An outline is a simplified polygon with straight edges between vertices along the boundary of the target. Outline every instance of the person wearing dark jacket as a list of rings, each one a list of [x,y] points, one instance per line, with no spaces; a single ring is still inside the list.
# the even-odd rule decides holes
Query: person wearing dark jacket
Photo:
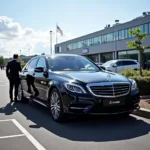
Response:
[[[22,70],[21,67],[20,63],[17,61],[18,57],[18,55],[16,54],[13,55],[13,60],[9,62],[8,63],[6,67],[6,75],[9,80],[10,88],[9,87],[10,102],[13,102],[13,89],[15,86],[15,91],[14,93],[15,97],[14,101],[17,102],[18,90],[19,85],[20,83],[19,72]]]

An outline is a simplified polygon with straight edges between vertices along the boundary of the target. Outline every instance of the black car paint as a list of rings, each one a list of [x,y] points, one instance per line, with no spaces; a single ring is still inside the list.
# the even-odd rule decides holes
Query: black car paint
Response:
[[[93,110],[95,106],[97,107],[98,106],[99,113],[105,114],[114,113],[118,113],[126,111],[132,111],[137,108],[139,108],[138,104],[140,99],[139,93],[138,89],[135,90],[131,92],[127,95],[123,97],[125,101],[125,108],[117,106],[106,107],[105,109],[104,105],[104,101],[109,100],[111,99],[105,98],[96,97],[90,93],[86,86],[88,84],[86,83],[108,82],[107,75],[109,74],[111,77],[111,82],[130,82],[128,79],[121,75],[103,70],[100,69],[99,72],[93,72],[83,71],[79,72],[73,71],[66,71],[52,72],[49,68],[47,57],[41,56],[36,58],[40,59],[38,58],[43,57],[44,57],[46,62],[46,68],[43,73],[39,72],[34,72],[34,70],[27,72],[23,69],[23,70],[20,74],[21,84],[23,88],[23,92],[25,97],[31,97],[41,102],[47,106],[49,106],[49,97],[51,92],[53,88],[57,88],[59,92],[62,99],[64,108],[64,112],[69,113],[74,113],[79,114],[86,113],[94,113],[94,111],[92,112],[92,108]],[[74,93],[69,91],[65,88],[63,83],[66,82],[70,82],[70,81],[83,87],[86,92],[85,94]],[[32,91],[32,93],[29,93],[27,89],[28,88],[27,81],[27,75],[32,77],[33,78],[34,84],[37,90],[38,90],[38,94],[36,96],[35,91]],[[84,110],[80,109],[75,110],[70,108],[77,108],[75,107],[84,108],[82,109]],[[108,111],[112,109],[114,111]],[[119,111],[116,110],[119,108]],[[44,75],[47,74],[47,76]],[[133,105],[136,104],[138,105]]]

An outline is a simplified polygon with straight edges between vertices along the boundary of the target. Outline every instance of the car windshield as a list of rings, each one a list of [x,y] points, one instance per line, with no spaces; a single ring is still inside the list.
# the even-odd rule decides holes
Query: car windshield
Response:
[[[111,61],[108,61],[101,66],[111,66],[117,61],[113,60],[109,60]]]
[[[84,57],[80,56],[57,56],[49,59],[49,64],[51,71],[92,71],[96,72],[100,70],[99,68],[90,61]]]

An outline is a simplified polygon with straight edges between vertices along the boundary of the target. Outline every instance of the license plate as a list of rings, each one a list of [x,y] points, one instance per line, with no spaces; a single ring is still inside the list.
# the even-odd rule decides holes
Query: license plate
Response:
[[[124,99],[104,99],[103,101],[103,105],[106,106],[121,106],[125,104],[125,103]]]

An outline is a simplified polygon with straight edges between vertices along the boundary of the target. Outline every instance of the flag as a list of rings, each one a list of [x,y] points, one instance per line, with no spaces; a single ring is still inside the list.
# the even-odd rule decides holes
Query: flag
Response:
[[[61,34],[61,36],[63,36],[63,32],[59,27],[57,24],[57,32]]]

